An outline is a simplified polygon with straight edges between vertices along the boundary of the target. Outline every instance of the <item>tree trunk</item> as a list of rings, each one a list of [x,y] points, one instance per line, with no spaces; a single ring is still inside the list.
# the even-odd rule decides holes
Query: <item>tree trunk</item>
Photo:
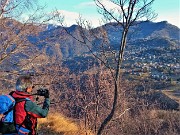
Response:
[[[103,130],[104,130],[105,126],[109,123],[114,115],[116,109],[118,96],[119,83],[120,77],[120,69],[123,58],[124,51],[126,43],[127,36],[128,30],[129,29],[124,29],[121,40],[120,51],[119,50],[118,61],[116,71],[114,85],[115,85],[114,90],[114,96],[113,105],[110,113],[101,124],[99,129],[97,135],[101,135]]]

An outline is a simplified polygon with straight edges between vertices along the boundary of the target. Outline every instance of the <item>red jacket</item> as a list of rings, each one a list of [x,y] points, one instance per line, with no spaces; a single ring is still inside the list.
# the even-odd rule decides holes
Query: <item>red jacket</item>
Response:
[[[35,103],[33,101],[33,96],[24,92],[20,92],[16,91],[11,95],[16,99],[25,99],[26,97],[26,100],[21,102],[16,103],[15,108],[15,123],[19,126],[18,130],[21,126],[23,127],[29,130],[30,130],[30,135],[34,135],[36,134],[37,122],[37,118],[43,118],[47,116],[49,109],[50,102],[48,97],[45,100],[42,108]]]

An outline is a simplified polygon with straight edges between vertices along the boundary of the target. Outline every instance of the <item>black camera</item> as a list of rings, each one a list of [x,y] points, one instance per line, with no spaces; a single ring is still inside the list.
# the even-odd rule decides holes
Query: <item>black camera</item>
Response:
[[[49,93],[48,89],[46,89],[40,88],[39,90],[38,88],[36,95],[43,96],[45,96],[49,94]]]

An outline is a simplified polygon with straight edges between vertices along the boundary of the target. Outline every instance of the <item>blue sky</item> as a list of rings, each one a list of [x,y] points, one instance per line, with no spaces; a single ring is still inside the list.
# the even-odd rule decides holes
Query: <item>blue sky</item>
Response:
[[[97,11],[96,6],[92,3],[94,3],[93,0],[38,0],[39,2],[39,4],[46,4],[46,12],[52,11],[55,8],[63,13],[65,17],[65,22],[67,25],[71,25],[74,24],[76,19],[78,18],[79,14],[81,14],[83,18],[84,18],[91,21],[94,26],[96,26],[100,25],[99,22],[100,21],[102,17]],[[155,1],[152,7],[158,15],[157,19],[153,21],[158,22],[163,21],[167,21],[172,24],[178,26],[180,29],[180,4],[179,0],[155,0]]]

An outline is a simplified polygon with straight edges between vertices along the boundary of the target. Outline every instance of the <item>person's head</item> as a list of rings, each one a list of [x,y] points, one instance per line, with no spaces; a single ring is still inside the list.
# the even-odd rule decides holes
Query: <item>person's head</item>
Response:
[[[23,92],[31,93],[33,88],[32,78],[29,76],[21,76],[17,79],[16,84],[16,91]]]

